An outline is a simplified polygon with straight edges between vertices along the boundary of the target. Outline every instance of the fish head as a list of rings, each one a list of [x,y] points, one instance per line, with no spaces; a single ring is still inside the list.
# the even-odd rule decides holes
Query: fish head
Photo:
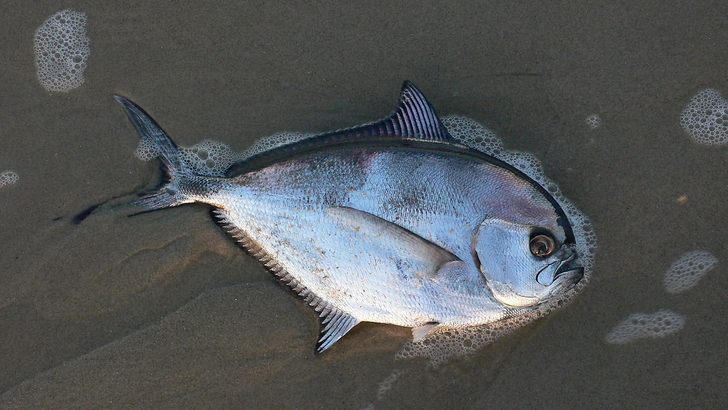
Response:
[[[551,226],[543,226],[514,223],[498,219],[486,219],[479,227],[474,239],[474,250],[480,271],[495,299],[506,306],[519,307],[534,306],[561,295],[571,289],[583,278],[584,269],[576,264],[577,254],[573,243],[568,243],[563,229],[555,223]]]

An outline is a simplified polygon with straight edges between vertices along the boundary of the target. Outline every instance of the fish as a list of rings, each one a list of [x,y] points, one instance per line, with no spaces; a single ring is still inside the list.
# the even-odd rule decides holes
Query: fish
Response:
[[[115,95],[139,135],[154,146],[162,174],[160,185],[136,201],[146,212],[192,203],[208,204],[216,221],[230,237],[314,309],[320,320],[320,333],[314,352],[323,353],[361,321],[409,327],[416,342],[442,329],[484,325],[531,312],[569,291],[584,277],[584,267],[580,265],[574,233],[566,213],[548,190],[510,164],[460,143],[453,138],[421,91],[409,81],[404,82],[395,112],[379,121],[322,134],[262,152],[230,166],[224,176],[199,175],[181,157],[179,148],[157,122],[138,105],[123,96]]]

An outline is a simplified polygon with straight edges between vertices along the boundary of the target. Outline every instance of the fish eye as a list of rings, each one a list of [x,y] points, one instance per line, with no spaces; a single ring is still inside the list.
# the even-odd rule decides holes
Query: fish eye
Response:
[[[556,250],[556,240],[549,233],[541,231],[533,232],[529,241],[529,247],[530,251],[534,256],[539,257],[547,257],[553,254]]]

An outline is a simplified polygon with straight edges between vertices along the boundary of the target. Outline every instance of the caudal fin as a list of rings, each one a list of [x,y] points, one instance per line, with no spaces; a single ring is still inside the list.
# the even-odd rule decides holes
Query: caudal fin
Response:
[[[114,95],[115,99],[123,106],[130,121],[138,132],[142,140],[160,160],[160,169],[162,174],[161,183],[155,190],[143,195],[141,199],[135,202],[136,205],[145,206],[152,210],[165,208],[193,202],[180,188],[180,183],[190,176],[191,174],[181,157],[177,146],[160,126],[139,106],[125,97]]]

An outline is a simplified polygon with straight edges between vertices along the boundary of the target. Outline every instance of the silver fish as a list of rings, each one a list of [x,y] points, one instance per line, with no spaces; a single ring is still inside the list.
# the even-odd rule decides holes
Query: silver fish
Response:
[[[332,132],[264,152],[232,166],[224,178],[196,175],[182,159],[174,142],[142,108],[124,97],[116,96],[139,134],[156,146],[164,177],[161,187],[137,202],[151,210],[198,202],[212,205],[217,222],[243,247],[318,312],[322,331],[315,351],[323,352],[361,321],[374,322],[410,327],[416,341],[440,327],[452,328],[486,324],[534,310],[571,289],[585,274],[578,262],[571,224],[559,204],[542,186],[509,164],[457,143],[442,124],[432,106],[412,83],[404,82],[397,110],[390,116],[370,124]]]

